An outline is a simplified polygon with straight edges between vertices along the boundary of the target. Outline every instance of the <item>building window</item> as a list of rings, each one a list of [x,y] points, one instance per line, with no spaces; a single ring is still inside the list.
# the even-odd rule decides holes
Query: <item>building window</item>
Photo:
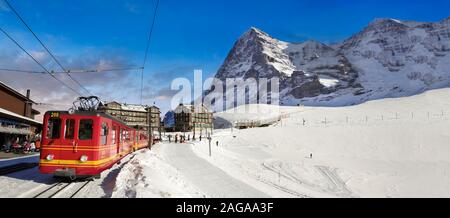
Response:
[[[61,123],[61,119],[51,119],[48,121],[47,132],[47,138],[50,139],[59,139],[60,137]]]
[[[79,135],[79,139],[82,140],[92,140],[93,132],[93,120],[88,119],[90,120],[85,119],[87,120],[80,120]]]
[[[74,139],[75,127],[75,120],[71,119],[67,119],[69,120],[66,120],[65,131],[65,139]]]

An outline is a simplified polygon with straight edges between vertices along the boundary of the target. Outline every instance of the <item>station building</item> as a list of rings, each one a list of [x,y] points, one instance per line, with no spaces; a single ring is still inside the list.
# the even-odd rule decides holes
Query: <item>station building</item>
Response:
[[[129,126],[138,129],[143,130],[147,130],[150,122],[151,129],[155,132],[161,132],[161,113],[159,108],[155,106],[134,105],[130,104],[126,104],[115,102],[109,102],[100,107],[99,110],[121,120]]]
[[[40,112],[32,108],[35,102],[30,99],[31,92],[28,89],[25,95],[24,95],[0,81],[0,147],[3,147],[7,140],[17,140],[21,141],[34,139],[38,136],[42,129],[42,121],[35,121],[35,116],[40,114]]]
[[[204,106],[200,106],[188,105],[181,104],[174,110],[175,130],[182,132],[192,131],[201,133],[203,132],[207,133],[212,132],[214,127],[213,122],[214,122],[213,113]]]

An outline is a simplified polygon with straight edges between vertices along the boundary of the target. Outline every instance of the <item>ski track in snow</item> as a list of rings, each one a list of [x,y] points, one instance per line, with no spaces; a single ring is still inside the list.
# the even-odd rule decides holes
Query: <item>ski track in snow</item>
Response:
[[[208,197],[227,198],[268,198],[269,196],[246,184],[230,176],[226,173],[205,160],[195,155],[195,154],[191,149],[191,145],[187,144],[168,144],[164,146],[164,154],[167,158],[168,163],[177,168],[180,173],[184,174],[189,181],[198,187],[208,195]]]

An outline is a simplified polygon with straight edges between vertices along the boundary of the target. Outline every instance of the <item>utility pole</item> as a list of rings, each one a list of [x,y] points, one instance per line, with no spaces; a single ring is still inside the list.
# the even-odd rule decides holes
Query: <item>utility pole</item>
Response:
[[[211,151],[211,144],[212,138],[210,137],[208,137],[209,143],[209,156],[211,157],[212,156]]]
[[[151,151],[153,144],[153,137],[151,125],[151,109],[147,108],[147,114],[148,130],[149,139],[148,142],[148,147]]]
[[[195,120],[196,122],[195,118],[195,114],[193,113],[192,112],[191,119],[192,117],[193,127],[193,139],[195,142],[196,138],[196,124]]]

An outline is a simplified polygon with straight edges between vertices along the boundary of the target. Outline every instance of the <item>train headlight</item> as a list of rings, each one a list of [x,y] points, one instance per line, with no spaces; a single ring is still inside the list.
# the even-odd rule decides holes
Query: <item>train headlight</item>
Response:
[[[84,163],[88,161],[88,156],[84,155],[80,158],[80,161]]]
[[[54,159],[54,155],[47,155],[46,160],[49,161],[53,161]]]

